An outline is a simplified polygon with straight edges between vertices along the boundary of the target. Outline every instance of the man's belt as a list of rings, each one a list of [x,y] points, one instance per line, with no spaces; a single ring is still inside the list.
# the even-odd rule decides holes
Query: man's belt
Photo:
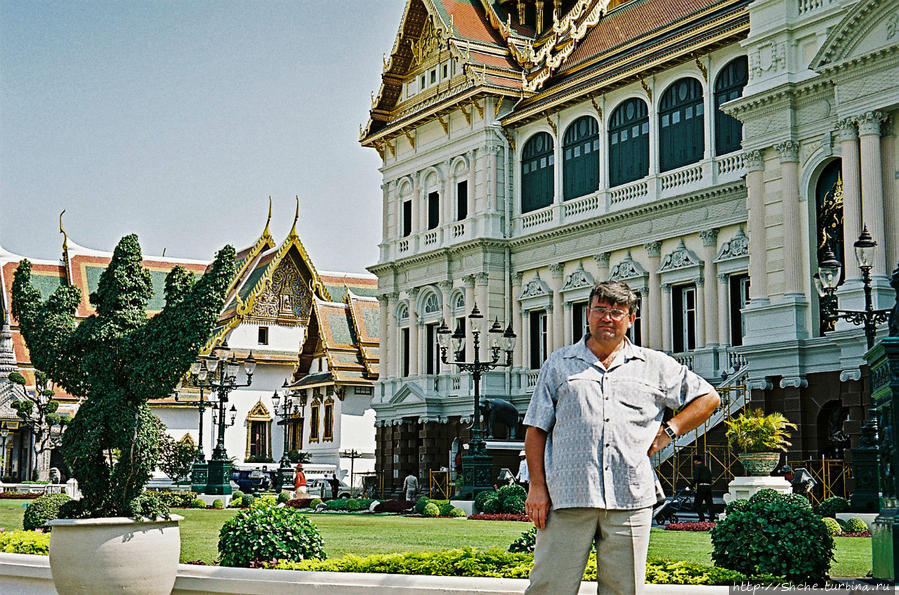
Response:
[[[710,486],[713,484],[709,483],[698,483],[697,486]]]

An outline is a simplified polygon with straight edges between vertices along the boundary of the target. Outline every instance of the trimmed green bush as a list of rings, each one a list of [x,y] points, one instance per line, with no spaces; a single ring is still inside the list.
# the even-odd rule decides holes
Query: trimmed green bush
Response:
[[[847,525],[848,532],[853,533],[858,533],[870,531],[866,522],[862,518],[858,517],[853,517],[848,520]]]
[[[256,497],[252,494],[246,494],[241,498],[240,507],[243,508],[253,507],[256,501]]]
[[[221,499],[215,499],[212,504],[212,508],[215,509],[223,509],[224,507],[224,501]]]
[[[427,497],[421,496],[417,501],[413,510],[414,514],[423,514],[424,508],[431,501]]]
[[[523,532],[517,539],[510,544],[508,551],[514,553],[534,553],[537,527],[532,527],[527,531]]]
[[[175,507],[186,508],[191,506],[192,502],[197,496],[197,492],[187,491],[168,491],[167,490],[157,492],[157,495],[164,504],[169,507]]]
[[[832,536],[836,536],[843,532],[843,528],[842,528],[837,520],[831,517],[822,517],[822,520],[827,529],[828,534]]]
[[[323,501],[319,498],[314,498],[314,499],[310,501],[309,506],[313,510],[319,506],[322,502]]]
[[[205,509],[206,505],[205,501],[199,498],[195,498],[191,503],[190,507],[196,509]]]
[[[324,544],[317,527],[302,514],[292,507],[277,507],[263,502],[258,505],[242,510],[223,524],[219,536],[218,549],[220,556],[220,564],[224,566],[249,567],[251,563],[259,561],[287,560],[295,562],[311,559],[325,560]]]
[[[804,495],[794,493],[783,496],[784,500],[807,509],[811,510],[812,506],[808,499]]]
[[[749,500],[745,499],[738,499],[731,502],[726,505],[725,514],[729,515],[735,512],[741,512],[747,510],[749,507]]]
[[[524,514],[523,503],[527,498],[527,494],[523,487],[515,484],[501,487],[495,494],[500,503],[500,512],[512,514]],[[521,500],[521,512],[518,512],[518,500]]]
[[[282,491],[278,494],[277,498],[277,502],[280,503],[286,503],[290,498],[290,492],[286,491]]]
[[[812,510],[783,498],[769,502],[757,501],[748,503],[748,507],[743,511],[732,510],[711,532],[713,550],[712,557],[717,565],[749,575],[767,574],[784,577],[793,582],[818,582],[825,579],[833,557],[834,542],[825,524]]]
[[[243,498],[245,494],[240,490],[234,490],[232,493],[232,503],[234,499],[239,499]]]
[[[423,510],[422,515],[426,517],[435,517],[439,516],[440,511],[437,505],[430,502],[425,505]]]
[[[245,497],[232,497],[232,498],[229,504],[229,508],[242,508],[243,506],[243,498]]]
[[[496,514],[501,513],[501,503],[498,497],[494,496],[486,499],[483,503],[481,512],[485,514]]]
[[[341,511],[359,511],[368,510],[369,507],[374,500],[368,499],[339,498],[325,502],[326,510]]]
[[[454,518],[465,517],[466,515],[465,511],[461,508],[457,507],[453,507],[450,511],[450,512],[448,516],[454,517]]]
[[[59,510],[62,505],[72,500],[68,495],[59,493],[55,494],[46,494],[37,498],[30,503],[24,512],[23,527],[26,530],[45,529],[49,530],[49,527],[44,527],[45,522],[59,518]]]
[[[483,506],[485,502],[489,499],[496,497],[496,492],[492,491],[482,491],[477,494],[475,498],[474,507],[476,512],[484,512]]]
[[[457,507],[452,505],[448,500],[443,503],[438,505],[439,511],[439,516],[451,516],[452,510]],[[436,502],[432,502],[436,504]]]
[[[834,517],[838,513],[849,511],[849,502],[846,498],[835,496],[826,499],[819,504],[817,512],[821,517]]]
[[[848,522],[842,519],[837,518],[836,520],[840,528],[841,532],[848,532]],[[828,518],[830,517],[825,517]]]
[[[501,501],[501,512],[508,514],[525,514],[526,509],[524,499],[518,498],[510,498],[504,501]]]
[[[0,552],[9,553],[39,555],[49,555],[49,534],[41,532],[24,530],[22,531],[8,531],[0,532]]]
[[[785,497],[779,492],[770,488],[766,488],[758,491],[749,498],[749,504],[756,504],[780,501]]]

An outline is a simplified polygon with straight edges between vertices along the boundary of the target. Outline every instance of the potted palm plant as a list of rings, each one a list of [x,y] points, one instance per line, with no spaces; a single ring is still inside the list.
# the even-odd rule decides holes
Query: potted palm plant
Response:
[[[180,546],[177,520],[160,500],[143,490],[157,462],[161,438],[161,427],[146,401],[170,394],[205,344],[223,306],[225,294],[235,268],[233,247],[226,246],[200,279],[176,266],[165,279],[165,307],[150,319],[146,307],[153,294],[150,272],[144,269],[137,237],[129,234],[120,241],[90,300],[96,313],[78,324],[74,315],[82,299],[79,288],[63,285],[44,301],[31,282],[31,264],[23,259],[14,276],[12,310],[28,347],[32,362],[68,393],[85,399],[63,435],[61,450],[83,496],[61,507],[59,520],[51,521],[50,562],[54,582],[59,593],[113,592],[170,593],[175,582]]]
[[[731,447],[738,451],[737,456],[749,476],[767,476],[776,468],[780,455],[790,445],[788,429],[797,429],[796,424],[792,423],[780,412],[765,414],[760,408],[747,413],[745,412],[725,422],[728,427],[726,435]]]

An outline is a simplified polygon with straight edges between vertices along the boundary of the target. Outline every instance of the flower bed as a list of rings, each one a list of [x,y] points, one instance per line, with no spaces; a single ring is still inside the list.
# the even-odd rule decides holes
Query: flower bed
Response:
[[[869,538],[872,536],[870,532],[865,531],[863,532],[848,532],[839,534],[836,536],[843,537],[854,537]]]
[[[525,514],[513,514],[503,513],[491,514],[481,513],[479,514],[475,514],[468,517],[471,520],[487,520],[510,521],[516,521],[529,522],[532,520]]]
[[[0,492],[0,499],[35,499],[43,495],[43,492]]]
[[[0,552],[9,553],[40,555],[49,555],[49,543],[50,535],[41,531],[4,531],[0,528]]]
[[[388,500],[384,501],[380,501],[375,507],[374,511],[378,513],[402,513],[410,510],[415,506],[415,502],[403,500]]]
[[[715,528],[716,524],[713,522],[706,521],[704,522],[690,522],[668,523],[665,527],[666,530],[686,531],[710,531]]]

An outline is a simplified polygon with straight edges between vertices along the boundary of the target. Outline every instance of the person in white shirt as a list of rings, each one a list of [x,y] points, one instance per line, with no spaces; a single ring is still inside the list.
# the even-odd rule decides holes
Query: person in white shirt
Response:
[[[416,493],[418,492],[419,486],[417,477],[410,471],[404,480],[403,489],[404,494],[407,501],[414,501]]]
[[[529,473],[525,451],[521,450],[519,454],[520,460],[519,470],[516,476],[516,480],[527,492],[529,485]]]

